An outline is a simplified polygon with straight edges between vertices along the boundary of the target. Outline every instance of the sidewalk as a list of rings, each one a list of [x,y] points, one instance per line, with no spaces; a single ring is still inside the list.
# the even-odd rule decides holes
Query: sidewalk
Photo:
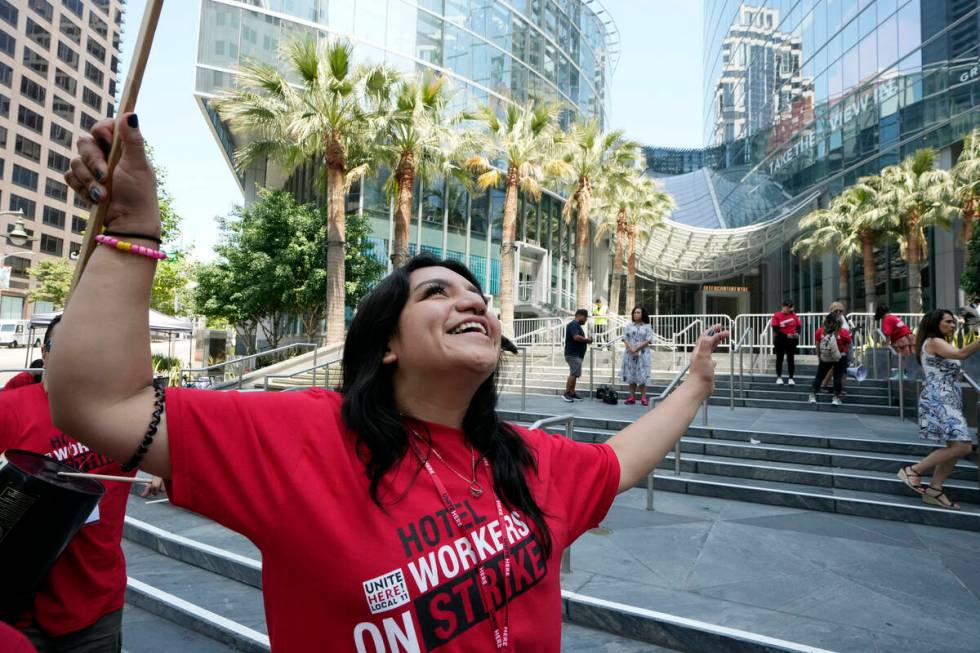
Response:
[[[916,650],[954,652],[978,651],[976,636],[970,625],[980,620],[980,533],[660,491],[655,494],[655,511],[646,511],[646,491],[633,489],[619,496],[600,528],[583,535],[572,547],[572,573],[563,577],[563,588],[582,594],[836,651]],[[891,417],[726,407],[711,406],[707,425],[713,427],[919,442],[916,424]],[[567,403],[555,396],[528,395],[526,413],[573,414],[585,420],[636,419],[649,410],[639,406],[612,406],[590,400]],[[520,411],[520,395],[504,395],[498,407],[504,411]],[[702,425],[700,412],[693,425]]]

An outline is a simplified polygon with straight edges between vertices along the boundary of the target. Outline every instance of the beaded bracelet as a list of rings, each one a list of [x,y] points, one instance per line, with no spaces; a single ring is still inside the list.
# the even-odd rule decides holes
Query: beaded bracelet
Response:
[[[101,234],[96,234],[95,239],[98,243],[121,251],[135,254],[157,260],[164,260],[169,257],[163,250],[156,250],[126,241],[122,241],[112,237]]]
[[[155,395],[154,410],[146,434],[131,459],[120,467],[122,470],[128,472],[137,468],[148,451],[157,432],[163,411],[164,407],[164,379],[158,378],[153,380],[153,384]]]
[[[162,238],[155,236],[146,234],[128,233],[107,230],[103,230],[102,235],[108,236],[130,238],[137,238],[155,242],[160,246],[162,243]]]

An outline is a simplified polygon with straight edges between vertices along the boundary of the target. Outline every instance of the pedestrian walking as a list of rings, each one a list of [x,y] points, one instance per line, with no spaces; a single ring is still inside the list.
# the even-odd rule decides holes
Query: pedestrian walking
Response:
[[[566,387],[561,399],[567,402],[572,402],[577,399],[584,399],[575,393],[577,380],[581,375],[583,362],[588,345],[593,342],[592,338],[586,337],[583,327],[587,320],[589,314],[587,310],[583,308],[577,310],[573,320],[566,324],[565,335],[564,357],[569,367],[569,374],[566,380]]]
[[[786,383],[790,385],[795,385],[794,375],[795,367],[795,354],[797,349],[799,334],[802,324],[800,318],[796,315],[794,301],[787,299],[782,304],[781,310],[775,313],[770,322],[774,338],[773,342],[776,359],[776,384],[784,384],[782,373],[784,356],[787,364],[788,377]]]
[[[842,327],[848,330],[851,335],[853,345],[854,327],[849,323],[845,314],[845,308],[843,303],[839,301],[835,301],[830,304],[829,312],[837,315]],[[833,369],[827,371],[826,375],[822,378],[822,387],[832,391]],[[846,370],[850,362],[850,350],[844,353],[844,364],[845,373],[841,381],[840,397],[844,395],[843,385],[846,381]],[[819,343],[819,339],[815,342]]]
[[[500,359],[501,324],[488,310],[478,281],[464,265],[420,255],[375,285],[356,310],[344,344],[342,393],[318,388],[292,393],[241,393],[152,386],[147,316],[161,226],[153,171],[147,160],[134,113],[95,124],[97,142],[110,143],[119,128],[122,153],[108,188],[95,180],[105,178],[106,154],[92,137],[81,137],[67,180],[75,191],[105,202],[108,228],[141,246],[117,248],[109,241],[95,248],[68,305],[62,326],[74,336],[54,349],[48,368],[54,423],[100,453],[136,464],[167,479],[172,503],[204,515],[247,536],[261,550],[264,602],[272,651],[350,651],[383,648],[383,642],[445,653],[512,650],[558,653],[561,645],[561,552],[605,516],[616,493],[631,489],[657,466],[683,435],[714,386],[713,350],[728,334],[717,324],[700,336],[686,381],[663,403],[602,444],[581,443],[501,421],[496,412],[496,375]],[[114,341],[104,339],[109,319]]]
[[[842,404],[841,394],[843,378],[846,372],[851,339],[850,331],[844,327],[839,315],[832,310],[824,319],[822,326],[815,331],[815,340],[818,356],[818,367],[812,383],[811,392],[808,399],[809,403],[814,404],[818,402],[816,396],[820,388],[821,381],[828,373],[832,374],[834,396],[832,401],[833,405],[838,406]]]
[[[648,400],[646,394],[645,387],[650,375],[651,365],[651,353],[649,348],[653,341],[653,333],[648,314],[644,308],[637,306],[631,312],[631,323],[625,328],[623,339],[626,351],[622,363],[622,380],[629,385],[630,393],[624,402],[626,404],[635,404],[637,389],[640,396],[640,403],[644,406],[648,406]]]
[[[960,349],[949,343],[958,325],[952,311],[940,309],[926,314],[918,326],[915,343],[918,358],[925,376],[919,399],[919,425],[921,438],[937,443],[940,447],[915,464],[902,467],[897,476],[909,487],[921,495],[925,503],[949,509],[959,509],[959,504],[944,491],[944,483],[957,461],[972,452],[972,442],[963,410],[962,390],[959,385],[962,361],[980,351],[980,339]],[[922,477],[932,469],[932,476],[928,486],[922,486]]]

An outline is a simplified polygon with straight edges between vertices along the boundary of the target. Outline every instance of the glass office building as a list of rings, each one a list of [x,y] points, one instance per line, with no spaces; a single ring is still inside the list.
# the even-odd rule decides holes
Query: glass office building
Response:
[[[240,141],[210,108],[208,98],[232,86],[236,68],[249,59],[280,65],[280,46],[296,37],[345,37],[353,43],[356,63],[382,63],[408,74],[431,70],[451,78],[457,108],[483,103],[498,104],[536,99],[563,104],[565,121],[577,115],[604,121],[608,107],[608,80],[618,56],[616,31],[609,15],[596,0],[257,0],[244,2],[202,0],[197,70],[196,96],[228,158]],[[425,251],[467,262],[492,294],[499,292],[499,251],[502,192],[468,195],[463,189],[438,179],[416,184],[417,211],[413,217],[411,251]],[[520,299],[526,305],[566,304],[573,287],[571,233],[560,217],[562,199],[547,192],[539,203],[521,202],[519,223]],[[348,211],[361,211],[372,221],[374,254],[386,260],[392,234],[391,203],[382,194],[382,180],[376,176],[353,188],[348,198]],[[303,199],[317,199],[315,161],[282,180],[272,166],[256,165],[238,177],[248,199],[253,199],[256,185],[286,186]]]
[[[745,187],[777,188],[790,202],[818,193],[815,203],[820,206],[863,175],[874,174],[925,146],[936,148],[940,167],[952,166],[961,149],[963,136],[980,124],[980,68],[980,1],[970,0],[704,0],[704,115],[705,165],[726,182],[718,193],[718,205],[727,210],[729,191],[733,198]],[[788,243],[782,252],[754,270],[769,305],[791,295],[804,310],[822,310],[837,295],[836,264],[831,260],[801,260],[790,254]],[[962,244],[953,237],[954,230],[933,233],[923,273],[925,307],[954,303],[962,261]],[[895,245],[878,251],[878,296],[898,311],[907,307],[905,267]],[[778,209],[762,206],[728,216],[728,226],[743,226],[778,218]],[[854,261],[850,294],[854,308],[864,305],[861,261]],[[662,153],[650,161],[654,174],[670,157]]]

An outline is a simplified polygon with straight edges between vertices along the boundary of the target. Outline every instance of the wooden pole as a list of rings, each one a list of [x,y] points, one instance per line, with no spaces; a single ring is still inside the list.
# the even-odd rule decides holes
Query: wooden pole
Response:
[[[108,160],[107,173],[104,183],[108,191],[107,196],[104,201],[94,206],[94,210],[90,215],[66,304],[76,288],[89,259],[96,245],[94,236],[102,231],[107,209],[110,202],[112,176],[121,156],[122,150],[118,117],[134,110],[142,82],[152,43],[163,4],[163,0],[147,0],[142,23],[136,42],[134,56],[130,66],[117,113],[117,126],[115,130]]]

